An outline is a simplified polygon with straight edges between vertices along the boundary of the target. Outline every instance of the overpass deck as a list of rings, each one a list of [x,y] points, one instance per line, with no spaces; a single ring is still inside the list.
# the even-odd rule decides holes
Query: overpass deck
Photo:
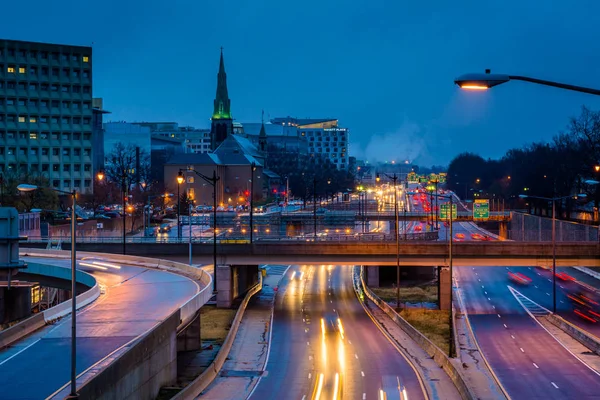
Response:
[[[220,243],[217,248],[217,263],[225,265],[296,264],[376,265],[396,265],[396,246],[394,242],[328,242],[279,241],[275,242],[239,243]],[[547,242],[523,242],[500,241],[496,242],[453,242],[453,265],[458,266],[547,266],[552,264],[552,244]],[[448,242],[411,241],[401,242],[398,255],[401,265],[412,266],[439,266],[448,264]],[[587,242],[558,242],[556,246],[556,260],[558,266],[579,266],[600,267],[600,244]],[[188,254],[188,244],[178,243],[132,243],[127,246],[129,254],[159,257],[166,254]],[[213,248],[211,243],[195,243],[193,247],[194,262],[212,264]],[[111,253],[118,253],[122,251],[121,245],[116,243],[83,243],[77,245],[81,250]]]

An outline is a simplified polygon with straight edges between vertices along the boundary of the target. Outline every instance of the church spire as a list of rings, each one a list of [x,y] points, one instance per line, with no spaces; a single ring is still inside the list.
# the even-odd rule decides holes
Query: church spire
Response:
[[[261,122],[262,120],[261,129],[259,135],[259,150],[264,153],[266,152],[267,146],[267,139],[265,127],[264,122],[264,110],[262,111],[262,115]]]
[[[225,67],[224,66],[223,47],[221,47],[220,61],[219,70],[217,77],[217,85],[216,96],[214,102],[214,109],[212,119],[232,119],[231,115],[230,104],[230,100],[228,96]]]

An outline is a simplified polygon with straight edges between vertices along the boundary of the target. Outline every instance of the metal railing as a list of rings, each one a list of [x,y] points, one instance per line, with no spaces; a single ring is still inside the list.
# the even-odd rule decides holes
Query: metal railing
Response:
[[[253,243],[278,242],[391,242],[395,240],[395,236],[392,234],[368,233],[366,234],[335,234],[319,235],[316,238],[310,234],[303,236],[288,236],[268,235],[263,237],[254,235]],[[189,237],[150,237],[136,236],[126,238],[126,243],[169,244],[189,244]],[[437,231],[431,232],[422,232],[400,233],[400,241],[432,241],[437,240],[439,236]],[[76,243],[123,243],[123,236],[111,236],[83,237],[79,236]],[[22,243],[41,243],[45,244],[59,240],[63,244],[71,242],[71,237],[67,236],[49,238],[41,237],[28,237],[26,241],[22,241]],[[234,235],[218,238],[216,243],[227,244],[249,244],[249,236],[247,235]],[[191,242],[195,244],[204,243],[212,243],[214,238],[210,237],[193,237]]]

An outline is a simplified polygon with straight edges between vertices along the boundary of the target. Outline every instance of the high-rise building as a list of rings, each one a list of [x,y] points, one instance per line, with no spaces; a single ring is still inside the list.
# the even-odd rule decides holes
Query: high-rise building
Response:
[[[213,114],[211,120],[211,150],[214,151],[228,136],[233,134],[233,118],[231,112],[231,103],[228,94],[222,47],[221,49],[220,64],[217,79],[217,85],[216,96],[214,102]]]
[[[295,127],[298,131],[300,137],[306,137],[308,143],[309,161],[318,165],[328,160],[340,170],[344,169],[348,169],[349,164],[348,139],[348,128],[338,127],[338,119],[300,119],[287,117],[285,118],[276,118],[271,120],[271,124],[281,125],[287,127]]]
[[[17,177],[24,174],[40,174],[47,177],[52,187],[63,190],[76,190],[83,193],[93,193],[93,173],[94,147],[92,141],[92,47],[61,45],[0,39],[0,172]]]

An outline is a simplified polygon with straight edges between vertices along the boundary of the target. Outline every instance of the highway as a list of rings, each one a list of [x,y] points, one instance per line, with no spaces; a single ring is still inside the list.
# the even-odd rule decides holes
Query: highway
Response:
[[[112,352],[140,335],[165,318],[201,289],[198,284],[185,277],[166,272],[109,263],[105,270],[81,265],[82,270],[92,273],[103,287],[103,293],[99,299],[77,313],[77,374],[81,373]],[[0,382],[2,399],[45,399],[69,381],[70,361],[71,317],[66,317],[52,325],[48,325],[14,345],[0,351]],[[70,260],[47,259],[24,257],[25,262],[35,262],[70,267]],[[92,263],[93,259],[85,262]]]
[[[454,267],[454,277],[465,305],[474,334],[483,353],[500,382],[511,397],[521,399],[600,398],[600,376],[584,364],[567,350],[530,316],[509,290],[509,285],[544,307],[551,309],[552,295],[552,272],[540,268],[530,267],[491,268],[473,267]],[[557,290],[557,303],[566,319],[581,324],[582,320],[574,316],[564,291],[574,291],[577,284],[573,282],[564,282]],[[472,222],[454,222],[453,227],[454,237],[465,237],[459,240],[472,240],[472,233],[487,234]],[[508,271],[522,273],[533,280],[527,285],[520,285],[508,279]],[[440,240],[446,239],[446,229],[442,226],[440,232]],[[574,275],[573,270],[564,268]],[[587,277],[588,282],[594,278]]]
[[[387,399],[425,399],[424,395],[415,372],[403,357],[378,329],[359,303],[353,290],[350,268],[337,266],[300,266],[291,269],[280,285],[281,293],[275,306],[271,346],[266,375],[260,382],[253,395],[252,399],[336,399],[340,398],[355,399],[379,399],[383,393]],[[399,390],[405,390],[407,397],[400,397]],[[342,328],[336,327],[338,317]]]

